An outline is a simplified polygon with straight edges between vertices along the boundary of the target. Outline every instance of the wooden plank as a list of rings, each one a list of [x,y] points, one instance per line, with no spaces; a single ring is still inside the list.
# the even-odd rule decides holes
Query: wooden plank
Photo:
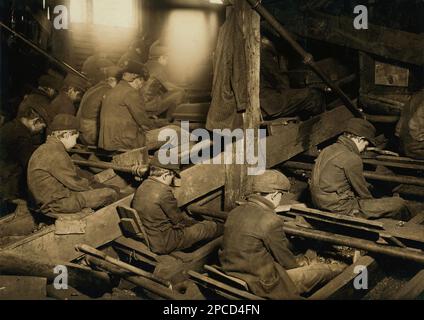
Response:
[[[416,274],[407,284],[402,287],[400,291],[394,293],[393,298],[395,300],[408,300],[417,299],[417,297],[422,296],[424,297],[424,269]],[[424,213],[420,213],[412,219],[407,223],[407,226],[421,224],[424,220]]]
[[[424,212],[420,213],[418,213],[415,217],[408,222],[408,226],[410,224],[414,224],[419,225],[423,224],[424,220]]]
[[[193,271],[189,271],[188,274],[200,284],[217,291],[217,292],[222,291],[231,295],[237,296],[241,299],[248,300],[266,300],[248,292],[243,291],[232,287],[206,276]]]
[[[309,213],[309,214],[330,219],[334,221],[344,221],[351,224],[365,226],[374,229],[380,230],[384,229],[384,224],[380,222],[349,216],[348,215],[336,214],[328,212],[321,211],[316,209],[307,208],[297,205],[291,207],[291,211],[298,212]]]
[[[42,300],[46,299],[47,295],[47,278],[32,277],[10,276],[0,276],[0,300]]]
[[[346,121],[354,117],[346,107],[342,106],[311,119],[300,124],[299,128],[288,128],[286,132],[281,131],[281,134],[274,136],[268,137],[267,142],[267,167],[271,168],[286,161],[303,152],[308,150],[317,145],[342,133],[345,128]]]
[[[271,168],[286,161],[303,152],[342,133],[345,126],[345,122],[353,117],[350,111],[346,107],[342,106],[302,123],[299,127],[289,127],[282,129],[279,135],[272,136],[267,138],[267,168]],[[184,206],[212,192],[221,188],[225,185],[225,165],[220,165],[201,164],[192,167],[182,172],[181,177],[181,187],[174,192],[180,206]]]
[[[33,235],[19,242],[12,244],[4,249],[21,256],[31,258],[41,258],[45,261],[57,260],[62,261],[71,261],[83,255],[75,250],[75,246],[82,243],[98,248],[122,236],[122,233],[119,224],[120,219],[117,210],[117,206],[129,206],[133,197],[132,195],[112,205],[100,210],[95,213],[84,218],[86,225],[86,233],[77,235],[65,235],[61,236],[55,234],[55,227],[51,226],[45,229],[41,232]]]
[[[308,11],[304,16],[294,15],[289,16],[285,11],[279,10],[276,16],[290,31],[305,37],[324,41],[378,55],[384,57],[408,63],[420,65],[424,65],[424,56],[421,51],[424,46],[424,38],[423,34],[416,34],[384,27],[372,24],[369,24],[368,30],[361,30],[359,33],[352,25],[352,17],[334,16],[314,11]]]
[[[372,258],[368,256],[364,256],[359,259],[356,263],[350,266],[341,274],[331,281],[325,286],[314,294],[309,298],[311,300],[346,299],[346,297],[354,297],[360,295],[366,294],[366,290],[355,290],[353,283],[358,274],[354,272],[357,266],[362,266],[367,268],[369,280],[370,276],[375,277],[374,273],[377,269],[377,265],[376,261]]]
[[[398,300],[411,300],[416,299],[421,296],[421,298],[424,298],[424,269],[423,269],[413,278],[404,286],[402,287],[400,291],[396,293],[393,299]]]

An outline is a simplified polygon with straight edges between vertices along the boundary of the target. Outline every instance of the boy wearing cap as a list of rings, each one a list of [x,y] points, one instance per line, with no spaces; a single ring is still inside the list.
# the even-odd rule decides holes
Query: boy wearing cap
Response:
[[[102,69],[114,66],[114,63],[108,58],[107,54],[103,52],[104,50],[103,48],[99,48],[98,53],[87,58],[82,67],[82,72],[89,78],[91,83],[96,84],[105,79],[105,75]]]
[[[146,62],[148,53],[147,52],[148,46],[146,45],[146,41],[143,37],[142,39],[137,39],[132,42],[127,51],[119,60],[118,62],[118,66],[124,68],[126,62],[131,60],[143,64]]]
[[[26,108],[20,113],[16,119],[4,125],[0,130],[0,196],[2,200],[14,200],[20,198],[25,198],[26,192],[25,173],[31,156],[37,147],[34,143],[33,136],[41,133],[45,128],[48,121],[47,113],[45,109],[42,105],[37,104],[30,107]]]
[[[138,149],[146,146],[150,150],[157,150],[166,143],[158,139],[162,129],[169,128],[179,133],[181,131],[179,127],[170,125],[165,119],[156,119],[149,117],[145,110],[144,102],[139,91],[145,84],[149,77],[149,72],[143,65],[133,61],[128,61],[123,74],[123,78],[114,89],[113,88],[105,98],[101,109],[100,124],[99,147],[109,151]],[[168,142],[173,147],[178,146],[178,139],[175,138]]]
[[[150,73],[151,80],[144,95],[152,100],[147,100],[145,109],[150,114],[158,116],[166,112],[166,116],[169,121],[173,120],[173,115],[177,107],[187,101],[187,95],[185,91],[170,81],[167,69],[169,62],[169,49],[156,41],[151,47],[149,53],[149,59],[146,66]]]
[[[117,83],[120,79],[121,73],[121,68],[114,66],[103,69],[107,80],[105,80],[100,82],[95,86],[89,89],[84,95],[81,101],[77,116],[80,126],[80,130],[81,134],[80,139],[84,145],[97,146],[100,124],[100,114],[104,97],[109,92],[116,87]]]
[[[89,85],[87,81],[82,78],[72,74],[68,74],[64,81],[64,84],[59,94],[51,103],[48,110],[50,118],[53,119],[60,114],[67,114],[75,116],[77,112],[77,108],[82,98],[84,92],[88,89]]]
[[[79,176],[70,156],[67,151],[73,148],[76,144],[79,134],[78,130],[79,126],[75,117],[67,114],[61,114],[56,116],[51,125],[52,134],[47,138],[47,142],[35,151],[29,162],[28,169],[28,187],[37,205],[43,213],[54,217],[61,214],[65,214],[78,213],[85,208],[95,209],[110,204],[117,200],[118,194],[115,190],[104,186],[99,186],[92,182]]]
[[[317,159],[313,170],[310,184],[310,188],[313,202],[316,207],[320,209],[337,213],[342,214],[357,216],[369,219],[389,218],[398,219],[409,219],[409,211],[404,200],[397,197],[374,199],[368,188],[368,185],[364,177],[363,166],[361,155],[370,144],[375,145],[374,141],[376,130],[372,124],[365,120],[361,119],[350,119],[344,134],[339,138],[337,142],[323,150]]]
[[[221,226],[214,222],[209,221],[199,222],[189,218],[186,214],[182,212],[179,208],[171,186],[174,180],[179,174],[179,167],[176,165],[163,165],[159,162],[157,154],[151,166],[150,177],[140,186],[135,195],[133,201],[132,206],[138,213],[145,228],[152,251],[158,254],[169,254],[178,250],[183,250],[191,247],[198,242],[215,238],[222,234]]]
[[[342,272],[344,265],[331,265],[313,262],[302,256],[296,258],[289,248],[290,244],[285,235],[283,220],[276,214],[275,209],[280,205],[282,194],[290,189],[290,182],[281,172],[268,170],[262,176],[253,176],[253,194],[248,197],[247,203],[242,205],[231,211],[225,224],[224,237],[221,250],[219,256],[222,268],[229,275],[236,277],[245,281],[253,293],[261,297],[275,300],[286,299],[297,299],[301,294],[308,293],[317,286],[330,280]]]

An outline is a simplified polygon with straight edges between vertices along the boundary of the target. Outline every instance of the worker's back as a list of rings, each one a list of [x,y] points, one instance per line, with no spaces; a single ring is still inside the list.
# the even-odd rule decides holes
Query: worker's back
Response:
[[[271,231],[277,229],[282,231],[282,221],[271,208],[249,201],[248,203],[235,209],[230,213],[225,226],[223,245],[219,256],[222,267],[226,273],[230,275],[246,281],[251,291],[256,294],[262,297],[274,299],[283,299],[292,298],[296,289],[281,265],[279,265],[273,256],[274,254],[281,257],[285,252],[289,253],[286,260],[288,264],[293,258],[292,254],[288,252],[287,246],[278,252],[272,252],[271,243],[279,244],[286,239],[283,232],[276,234]],[[296,265],[286,267],[298,267]]]

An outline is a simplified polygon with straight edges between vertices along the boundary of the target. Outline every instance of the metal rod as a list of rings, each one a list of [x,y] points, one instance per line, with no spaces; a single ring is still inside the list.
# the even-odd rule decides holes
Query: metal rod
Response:
[[[303,59],[303,63],[311,68],[339,97],[345,105],[352,113],[355,116],[361,118],[365,118],[364,114],[343,91],[321,70],[319,66],[315,63],[314,58],[311,54],[307,52],[293,39],[293,37],[281,24],[258,0],[247,0],[254,10],[255,10],[278,32],[280,36],[284,38]]]
[[[419,186],[424,187],[424,179],[414,177],[397,175],[387,175],[372,173],[374,172],[364,171],[364,177],[369,180],[373,180],[389,182],[402,184]],[[288,161],[283,166],[283,167],[300,170],[312,171],[313,167],[313,164],[307,163],[296,162]]]
[[[312,229],[307,229],[295,226],[287,225],[287,222],[284,227],[285,232],[289,235],[306,238],[307,239],[325,242],[337,245],[345,246],[353,248],[367,251],[372,253],[386,255],[395,258],[416,262],[424,265],[424,253],[406,248],[401,248],[376,244],[375,242],[367,240],[341,235],[326,232]],[[226,220],[228,213],[220,211],[214,211],[210,210],[204,211],[206,209],[193,207],[191,211],[210,217],[214,217],[221,220]]]
[[[296,227],[289,226],[285,225],[284,229],[286,233],[293,236],[304,237],[313,240],[331,243],[337,245],[345,246],[367,251],[372,253],[381,254],[393,257],[416,262],[424,265],[424,253],[407,249],[381,245],[377,244],[372,241],[349,237],[316,230],[312,230]]]
[[[106,162],[97,161],[77,160],[73,160],[73,163],[80,166],[96,168],[101,169],[112,169],[119,172],[135,174],[134,170],[132,168],[119,166]],[[138,166],[139,171],[137,173],[138,175],[142,171],[147,172],[149,168],[149,166],[145,165],[147,166]]]
[[[88,81],[90,80],[83,74],[68,64],[52,56],[21,35],[4,24],[4,23],[0,22],[0,27],[4,28],[4,29],[21,40],[26,44],[36,51],[41,54],[60,67],[66,69],[71,72]]]
[[[407,169],[414,170],[420,170],[424,171],[424,165],[411,164],[405,163],[395,162],[385,161],[373,159],[369,159],[363,158],[363,163],[366,164],[378,166],[392,167],[397,168]]]

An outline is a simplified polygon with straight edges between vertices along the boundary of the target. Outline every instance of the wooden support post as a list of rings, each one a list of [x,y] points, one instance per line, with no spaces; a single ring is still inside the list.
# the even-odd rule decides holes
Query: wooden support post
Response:
[[[235,15],[238,24],[243,26],[244,40],[245,38],[244,46],[235,48],[235,57],[241,59],[246,58],[247,72],[247,81],[246,81],[248,97],[247,109],[243,117],[243,129],[254,129],[256,133],[260,125],[261,115],[259,99],[260,69],[260,16],[243,0],[235,0],[231,14]],[[225,166],[225,209],[230,210],[234,208],[238,200],[249,192],[249,178],[247,174],[247,166],[245,161],[245,164],[233,164]],[[235,143],[233,146],[233,163],[235,162],[237,150]],[[239,50],[245,52],[238,53]],[[246,145],[243,149],[246,150]]]

